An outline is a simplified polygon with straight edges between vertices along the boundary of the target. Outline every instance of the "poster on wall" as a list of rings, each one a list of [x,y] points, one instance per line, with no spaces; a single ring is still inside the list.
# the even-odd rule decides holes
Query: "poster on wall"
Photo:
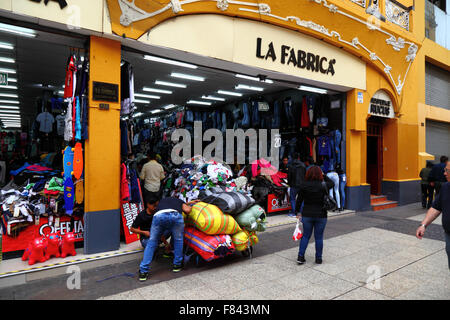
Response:
[[[82,217],[73,216],[73,227],[71,221],[72,217],[66,216],[60,217],[59,225],[56,225],[55,220],[50,224],[48,217],[41,217],[39,220],[39,225],[31,225],[20,231],[18,235],[14,237],[4,234],[2,237],[2,253],[25,250],[30,242],[36,237],[43,236],[53,233],[60,233],[62,236],[69,232],[75,232],[75,241],[79,242],[84,240],[84,222]]]

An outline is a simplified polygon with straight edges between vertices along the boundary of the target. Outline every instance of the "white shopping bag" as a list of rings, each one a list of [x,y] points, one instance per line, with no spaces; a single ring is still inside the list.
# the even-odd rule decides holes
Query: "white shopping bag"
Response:
[[[293,240],[296,241],[297,241],[302,238],[303,234],[302,227],[302,222],[301,224],[300,219],[298,219],[297,222],[296,227],[293,234]]]

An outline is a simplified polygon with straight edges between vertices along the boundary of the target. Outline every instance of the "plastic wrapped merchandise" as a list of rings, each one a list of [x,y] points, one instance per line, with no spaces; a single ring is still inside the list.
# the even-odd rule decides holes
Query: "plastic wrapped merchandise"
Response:
[[[235,219],[238,223],[240,227],[246,230],[251,231],[266,231],[265,221],[266,215],[264,210],[261,206],[257,205],[253,205],[253,206],[236,216]]]
[[[242,251],[246,250],[249,246],[253,246],[259,242],[258,236],[257,238],[256,233],[247,231],[248,230],[241,230],[231,236],[233,243],[237,251]]]
[[[225,234],[215,235],[208,235],[198,230],[193,227],[186,227],[184,231],[184,238],[185,244],[191,248],[201,256],[204,260],[209,261],[226,256],[235,252],[235,247],[230,236]]]
[[[186,217],[186,224],[195,226],[199,230],[205,233],[210,235],[217,234],[233,234],[241,230],[238,224],[232,216],[227,214],[224,214],[217,206],[210,204],[202,202],[198,202],[192,206],[192,210]]]
[[[234,216],[240,213],[249,208],[255,204],[255,200],[253,198],[239,192],[220,192],[222,193],[213,194],[202,199],[200,199],[204,202],[216,205],[221,209],[223,213],[226,213]]]

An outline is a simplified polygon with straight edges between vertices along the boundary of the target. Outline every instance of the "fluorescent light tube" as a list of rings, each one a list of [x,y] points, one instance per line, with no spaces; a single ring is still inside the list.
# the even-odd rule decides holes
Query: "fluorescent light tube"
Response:
[[[13,78],[9,78],[8,76],[8,82],[12,82],[16,83],[17,81],[17,79]]]
[[[0,108],[0,113],[7,113],[16,114],[20,114],[20,111],[18,110],[1,110]]]
[[[176,107],[176,105],[172,104],[162,107],[167,110],[168,109],[170,109]]]
[[[193,100],[189,100],[188,102],[187,100],[187,104],[193,104],[206,105],[210,105],[213,103],[209,102],[199,101]]]
[[[11,58],[4,57],[0,57],[0,62],[11,63],[15,63],[15,60]]]
[[[156,80],[158,81],[155,81],[155,84],[159,85],[168,86],[174,87],[185,88],[188,86],[184,84],[175,83],[163,81]]]
[[[3,42],[0,42],[0,49],[7,49],[11,50],[15,48],[14,47],[12,44]]]
[[[133,115],[134,119],[136,117],[142,116],[144,114],[140,112],[137,113]]]
[[[145,55],[144,58],[144,59],[157,62],[168,64],[175,65],[179,66],[193,69],[197,69],[198,67],[198,66],[191,64],[186,63],[159,57],[149,55]]]
[[[218,93],[221,94],[235,96],[241,96],[244,94],[233,92],[221,90],[219,90]]]
[[[18,95],[16,94],[0,93],[0,97],[7,97],[14,98],[18,98]]]
[[[16,119],[21,117],[20,114],[6,114],[0,113],[0,118],[12,118]]]
[[[11,33],[28,37],[36,37],[36,31],[32,29],[25,28],[7,24],[1,23],[0,24],[0,31]]]
[[[202,77],[190,75],[179,73],[174,73],[174,72],[170,74],[172,77],[185,79],[197,81],[204,81],[205,79],[206,78]]]
[[[10,106],[0,105],[0,111],[1,113],[2,109],[11,109],[18,110],[19,108],[19,106]]]
[[[328,92],[327,90],[313,87],[305,86],[301,85],[298,89],[300,90],[312,92],[323,94],[326,94]]]
[[[0,68],[0,72],[2,72],[14,74],[16,73],[16,70],[12,69],[4,68]]]
[[[160,96],[150,95],[135,93],[134,95],[135,97],[139,97],[153,99],[158,99],[162,98]]]
[[[145,87],[141,90],[148,92],[162,93],[167,94],[171,94],[174,92],[167,90],[153,88]]]
[[[0,85],[0,89],[7,89],[16,90],[18,89],[17,86],[4,85]],[[9,83],[9,78],[8,81]]]
[[[15,100],[0,100],[0,103],[8,103],[15,104],[19,104],[19,101]]]
[[[272,80],[268,79],[262,80],[258,77],[255,77],[239,74],[234,75],[239,78],[241,78],[254,81],[262,82],[272,84],[273,82]]]
[[[135,99],[134,102],[137,103],[143,103],[148,104],[151,102],[149,100],[145,100]]]
[[[256,87],[240,84],[236,86],[235,89],[242,90],[248,90],[259,91],[263,91],[264,89],[260,87]]]
[[[204,96],[203,94],[202,99],[214,100],[219,101],[225,101],[225,98],[223,98],[212,96]]]
[[[161,109],[157,109],[155,110],[149,111],[153,114],[163,111]]]

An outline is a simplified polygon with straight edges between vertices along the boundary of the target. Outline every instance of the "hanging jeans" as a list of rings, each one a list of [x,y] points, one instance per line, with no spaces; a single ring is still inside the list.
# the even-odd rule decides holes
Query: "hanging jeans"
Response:
[[[334,187],[329,191],[331,197],[332,197],[336,200],[338,209],[339,208],[341,208],[340,203],[339,184],[339,177],[337,173],[335,172],[328,172],[327,175],[334,183]],[[334,194],[333,196],[333,192],[334,190]]]
[[[297,138],[291,138],[288,143],[288,154],[289,160],[292,160],[295,152],[296,152]]]
[[[311,236],[314,231],[315,246],[316,252],[314,257],[321,259],[323,251],[323,238],[325,227],[327,222],[327,218],[322,218],[302,217],[303,229],[303,236],[301,239],[299,246],[299,251],[298,256],[304,257]]]
[[[341,155],[340,146],[342,138],[342,135],[340,131],[338,130],[336,130],[335,133],[335,147],[336,159],[336,163],[339,164],[341,163]]]
[[[143,259],[140,265],[140,272],[143,273],[149,272],[151,263],[155,252],[158,246],[160,238],[166,231],[170,231],[173,237],[174,249],[174,254],[173,265],[181,265],[183,260],[183,250],[184,228],[184,222],[182,214],[176,211],[168,211],[170,212],[157,213],[154,215],[150,232],[150,237],[144,251]]]
[[[291,212],[292,214],[296,214],[296,200],[299,190],[298,188],[290,187],[290,192],[289,197],[291,205]]]
[[[339,186],[340,200],[341,198],[340,205],[341,205],[340,208],[345,208],[345,188],[347,180],[346,178],[346,174],[345,173],[339,175]]]
[[[271,126],[274,129],[279,129],[280,125],[280,111],[279,102],[277,101],[275,101],[274,104],[273,116]]]
[[[288,145],[289,141],[287,140],[282,140],[280,148],[280,153],[279,157],[281,157],[278,159],[283,159],[283,158],[285,154],[286,148]]]

